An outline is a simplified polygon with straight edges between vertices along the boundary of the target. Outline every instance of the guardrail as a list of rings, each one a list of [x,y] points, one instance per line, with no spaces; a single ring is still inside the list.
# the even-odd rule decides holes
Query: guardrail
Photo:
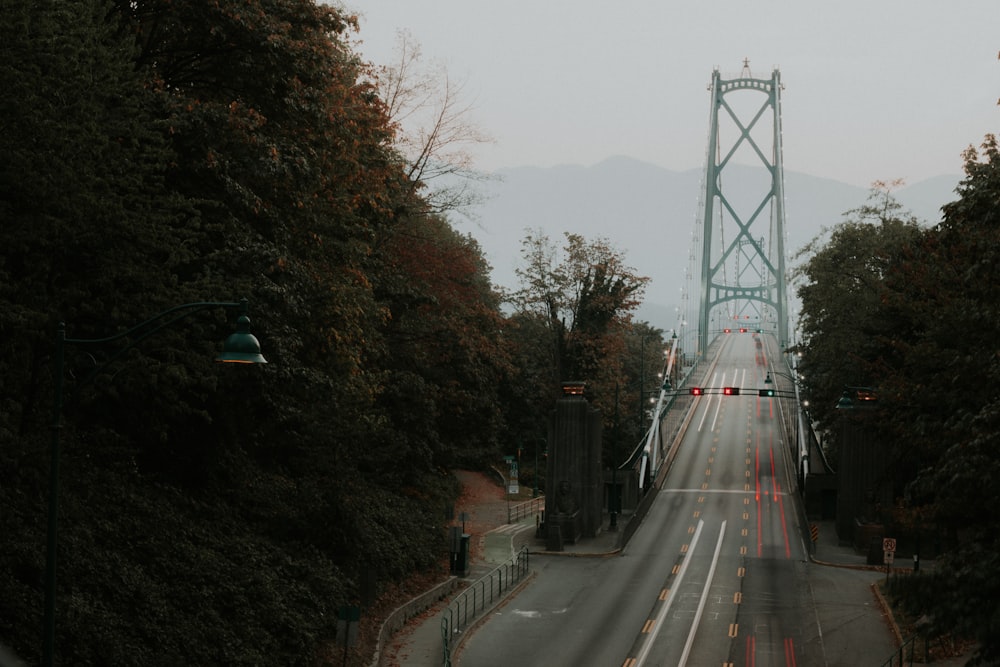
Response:
[[[883,667],[903,667],[906,665],[912,666],[914,662],[914,655],[917,649],[916,640],[916,636],[912,636],[900,645],[896,652],[880,665]],[[927,650],[926,639],[924,645],[924,660],[926,661]],[[909,647],[909,652],[905,651]]]
[[[508,511],[507,524],[515,523],[533,514],[541,514],[544,509],[545,497],[541,496],[527,501],[508,506]]]
[[[451,657],[452,643],[456,636],[463,632],[476,617],[502,599],[505,594],[529,572],[529,553],[527,547],[523,547],[509,562],[501,565],[472,584],[454,599],[442,613],[441,628],[443,644],[443,665],[451,667]]]
[[[402,629],[409,620],[424,612],[434,604],[449,597],[459,585],[460,581],[457,577],[452,576],[447,580],[405,603],[392,612],[383,622],[378,635],[374,652],[369,667],[383,667],[383,650],[391,639],[392,635]],[[0,667],[6,666],[0,659]]]

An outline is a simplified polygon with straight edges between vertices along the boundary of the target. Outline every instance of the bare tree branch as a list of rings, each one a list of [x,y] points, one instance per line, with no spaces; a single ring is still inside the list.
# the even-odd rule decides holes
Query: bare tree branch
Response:
[[[464,101],[464,83],[455,83],[441,64],[424,64],[420,46],[406,30],[397,33],[397,43],[394,64],[378,68],[376,89],[397,132],[396,146],[407,163],[406,171],[414,191],[425,186],[428,190],[423,194],[430,212],[440,214],[452,211],[469,216],[469,208],[483,201],[483,195],[473,186],[494,177],[475,169],[470,147],[479,144],[490,143],[494,140],[471,121],[474,105]]]

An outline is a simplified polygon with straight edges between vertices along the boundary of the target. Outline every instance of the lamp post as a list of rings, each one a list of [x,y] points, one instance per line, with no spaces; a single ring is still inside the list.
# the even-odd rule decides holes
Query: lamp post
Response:
[[[616,381],[615,390],[615,399],[613,444],[612,463],[612,477],[611,494],[609,500],[610,519],[609,522],[609,530],[617,530],[618,509],[617,494],[617,469],[618,465],[617,461],[619,445],[619,416],[618,412],[619,404],[619,385]]]
[[[645,406],[646,402],[645,379],[645,344],[647,339],[654,337],[660,338],[662,332],[658,330],[653,330],[639,335],[641,343],[640,346],[640,366],[638,379],[639,393],[637,432],[642,433],[643,429]]]
[[[127,343],[118,349],[104,362],[92,370],[80,381],[79,387],[89,383],[103,370],[147,338],[192,314],[212,308],[239,309],[236,332],[229,336],[216,360],[227,363],[267,363],[260,351],[259,341],[249,332],[250,322],[247,313],[248,301],[244,299],[238,302],[196,302],[179,305],[164,311],[122,333],[103,338],[93,339],[67,338],[65,323],[60,322],[57,328],[53,369],[54,390],[51,426],[50,463],[45,580],[45,594],[42,666],[51,667],[54,659],[56,575],[60,440],[62,425],[65,347],[69,345],[79,347],[100,347],[127,339]]]
[[[772,374],[779,376],[784,377],[790,380],[795,384],[798,384],[800,378],[791,375],[776,371],[770,371],[770,369],[767,373],[764,381],[765,385],[773,384]]]
[[[537,498],[539,490],[538,479],[538,447],[536,442],[534,456],[535,454],[535,461],[533,477],[533,489],[532,498]]]

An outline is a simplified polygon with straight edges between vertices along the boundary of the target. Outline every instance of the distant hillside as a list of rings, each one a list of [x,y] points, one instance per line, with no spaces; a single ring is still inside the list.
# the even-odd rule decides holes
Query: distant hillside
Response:
[[[566,230],[591,238],[605,236],[624,252],[628,263],[642,275],[652,278],[639,317],[665,329],[673,328],[691,246],[691,237],[698,214],[702,173],[700,169],[676,172],[626,157],[613,157],[593,166],[522,167],[500,171],[501,181],[488,185],[488,200],[478,211],[479,220],[468,230],[479,241],[493,267],[493,281],[503,287],[515,286],[514,268],[520,263],[520,243],[527,229],[541,229],[558,242]],[[788,267],[796,265],[796,252],[824,228],[841,222],[844,213],[865,203],[869,189],[786,170],[785,181]],[[956,198],[954,191],[961,176],[943,176],[907,186],[896,193],[899,201],[919,218],[931,224],[940,220],[940,207]],[[762,172],[760,167],[727,167],[727,194],[735,192],[740,169]],[[700,257],[701,247],[693,250]]]

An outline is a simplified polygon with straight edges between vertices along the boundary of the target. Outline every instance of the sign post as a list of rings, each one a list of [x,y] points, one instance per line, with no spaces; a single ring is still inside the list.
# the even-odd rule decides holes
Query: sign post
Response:
[[[518,478],[518,466],[516,457],[512,455],[505,455],[504,458],[509,465],[509,471],[507,481],[506,495],[508,510],[508,523],[512,523],[510,504],[510,495],[519,493]]]
[[[509,465],[508,488],[508,493],[516,496],[519,492],[519,481],[518,462],[515,456],[504,456]]]
[[[884,563],[886,565],[887,583],[888,584],[891,567],[894,561],[894,557],[896,548],[896,538],[884,538],[883,541]]]

